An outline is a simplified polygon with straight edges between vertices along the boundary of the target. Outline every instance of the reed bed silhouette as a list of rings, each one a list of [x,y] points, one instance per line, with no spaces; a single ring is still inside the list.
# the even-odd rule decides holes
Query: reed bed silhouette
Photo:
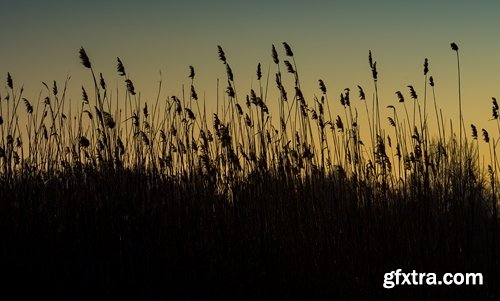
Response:
[[[260,62],[256,67],[256,88],[244,92],[237,89],[229,59],[220,45],[216,52],[226,73],[224,93],[209,105],[197,95],[195,69],[189,65],[187,93],[143,103],[121,59],[117,58],[117,74],[124,82],[120,96],[113,96],[102,75],[97,72],[83,47],[78,51],[82,65],[92,78],[93,87],[82,86],[79,110],[73,111],[66,94],[67,81],[61,91],[57,83],[46,84],[37,101],[27,100],[9,73],[0,98],[0,196],[1,270],[4,286],[17,294],[45,294],[62,297],[115,299],[119,297],[201,299],[236,297],[247,299],[320,298],[325,297],[441,300],[447,298],[472,298],[493,300],[499,297],[499,243],[496,148],[500,128],[497,100],[492,98],[493,116],[499,131],[491,134],[472,124],[468,132],[463,121],[458,45],[450,44],[457,57],[459,125],[458,135],[443,119],[427,57],[423,64],[421,95],[412,84],[407,91],[395,91],[393,105],[382,107],[379,100],[377,63],[369,51],[368,61],[374,86],[347,88],[340,95],[341,110],[335,110],[326,83],[320,79],[313,98],[303,93],[293,50],[283,42],[284,56],[272,45],[272,71],[263,75]],[[397,287],[389,291],[382,287],[384,273],[400,268],[410,272],[482,272],[486,281],[483,286],[453,287]],[[479,147],[482,142],[489,152],[489,166],[481,165]],[[365,118],[358,117],[358,111],[366,112]],[[295,84],[286,87],[289,78]]]

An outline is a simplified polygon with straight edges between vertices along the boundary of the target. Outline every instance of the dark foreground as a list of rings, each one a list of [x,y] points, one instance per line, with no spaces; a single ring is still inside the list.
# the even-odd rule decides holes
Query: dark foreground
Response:
[[[47,296],[72,300],[135,298],[139,300],[212,300],[224,297],[235,299],[352,299],[360,296],[368,300],[455,300],[459,299],[498,300],[500,288],[498,242],[498,221],[491,217],[485,193],[473,185],[460,192],[450,189],[427,189],[419,184],[404,191],[374,187],[337,177],[313,176],[304,181],[262,173],[232,184],[232,194],[220,189],[210,180],[203,177],[193,178],[160,179],[136,172],[99,172],[73,171],[46,179],[33,176],[2,180],[0,191],[0,252],[1,294],[39,298]],[[399,268],[404,271],[433,272],[440,276],[447,272],[483,272],[484,286],[399,287],[389,290],[382,288],[384,274]]]

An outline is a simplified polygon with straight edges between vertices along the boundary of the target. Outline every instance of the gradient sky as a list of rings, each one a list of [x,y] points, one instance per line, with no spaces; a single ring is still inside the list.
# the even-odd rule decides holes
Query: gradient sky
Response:
[[[21,0],[1,3],[0,13],[0,80],[4,89],[7,71],[12,74],[15,84],[24,84],[26,98],[35,100],[42,89],[41,81],[49,83],[56,79],[61,86],[66,76],[71,76],[69,96],[80,102],[81,84],[90,87],[88,70],[81,66],[78,56],[79,47],[84,46],[97,72],[102,72],[110,87],[123,89],[123,79],[116,74],[116,57],[120,56],[136,88],[145,100],[155,99],[161,70],[165,96],[181,94],[182,84],[188,85],[188,65],[194,65],[196,72],[196,87],[199,95],[206,95],[207,103],[213,102],[216,94],[216,78],[225,79],[225,69],[218,59],[216,45],[222,45],[233,70],[241,99],[256,82],[255,71],[257,63],[262,63],[265,76],[271,66],[271,87],[275,89],[274,76],[275,69],[271,57],[271,44],[275,44],[283,60],[284,55],[281,43],[285,41],[290,44],[295,54],[305,96],[311,100],[314,94],[319,95],[317,80],[322,78],[328,87],[330,99],[336,102],[339,94],[346,86],[354,90],[359,83],[370,96],[373,88],[367,57],[368,49],[372,51],[378,67],[381,102],[384,107],[397,102],[394,92],[400,90],[409,98],[407,85],[413,84],[419,95],[423,94],[423,60],[427,57],[430,63],[430,74],[435,78],[439,106],[444,109],[445,119],[457,117],[457,75],[455,54],[450,48],[450,42],[456,42],[460,48],[463,98],[466,124],[474,123],[495,133],[496,124],[487,121],[491,116],[491,96],[500,96],[500,41],[498,37],[500,2],[496,1],[371,1],[261,1],[197,1],[99,1]]]

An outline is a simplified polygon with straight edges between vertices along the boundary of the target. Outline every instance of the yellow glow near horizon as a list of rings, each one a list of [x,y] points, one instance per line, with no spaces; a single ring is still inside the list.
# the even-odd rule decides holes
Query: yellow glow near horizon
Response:
[[[277,70],[271,59],[271,43],[277,47],[282,62],[285,58],[281,43],[287,41],[294,51],[304,95],[311,105],[316,94],[319,98],[318,79],[326,83],[333,116],[343,113],[338,97],[345,88],[351,88],[351,102],[359,108],[360,125],[364,124],[364,110],[357,98],[357,84],[364,88],[369,102],[374,94],[368,62],[368,50],[372,50],[379,72],[379,90],[381,117],[384,122],[391,113],[386,107],[393,104],[402,113],[395,94],[399,89],[406,96],[408,108],[412,108],[407,86],[413,84],[422,104],[424,95],[423,60],[428,57],[430,73],[435,78],[437,102],[448,128],[450,119],[454,121],[454,128],[458,130],[458,92],[456,56],[449,46],[452,41],[460,46],[461,87],[466,135],[470,138],[470,124],[474,123],[479,130],[486,129],[495,140],[499,134],[495,121],[491,121],[491,97],[499,96],[500,66],[500,42],[494,39],[500,21],[494,14],[499,5],[495,2],[478,5],[459,2],[447,4],[428,1],[410,4],[389,1],[330,4],[314,1],[307,4],[297,2],[245,3],[222,1],[211,4],[191,2],[174,4],[151,1],[141,4],[124,2],[119,5],[90,3],[76,6],[54,0],[44,4],[36,3],[24,7],[17,2],[0,13],[1,28],[7,28],[0,58],[0,81],[5,88],[6,73],[11,72],[16,87],[24,86],[24,96],[35,104],[46,92],[41,82],[49,84],[56,80],[61,91],[66,78],[71,76],[66,97],[73,104],[81,103],[81,85],[91,92],[93,85],[90,73],[80,65],[77,52],[82,45],[86,48],[96,72],[102,72],[115,98],[123,96],[125,89],[124,81],[116,74],[116,56],[120,57],[143,102],[153,103],[157,99],[158,83],[162,81],[161,99],[189,94],[188,66],[193,65],[196,71],[195,86],[201,101],[205,100],[208,110],[214,111],[217,94],[222,99],[226,85],[225,68],[217,57],[217,44],[223,47],[233,71],[240,103],[258,85],[255,74],[257,64],[262,63],[263,80],[269,79],[268,103],[271,111],[277,112],[278,92],[273,78]],[[427,89],[427,110],[429,123],[435,131],[435,119],[431,91]],[[290,97],[293,93],[293,79],[281,65],[285,85]],[[484,143],[480,143],[483,154],[487,154]],[[6,94],[5,89],[0,89],[3,98]],[[217,79],[221,84],[217,92]],[[20,113],[21,121],[26,114]]]

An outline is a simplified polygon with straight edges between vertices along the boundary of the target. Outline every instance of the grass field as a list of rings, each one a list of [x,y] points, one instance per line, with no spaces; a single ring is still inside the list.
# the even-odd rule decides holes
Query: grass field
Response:
[[[125,83],[119,98],[96,71],[83,47],[79,50],[80,61],[93,80],[93,87],[82,87],[82,101],[76,106],[67,102],[66,86],[46,85],[37,101],[29,101],[9,73],[5,89],[0,94],[0,271],[6,292],[34,296],[50,295],[69,299],[115,299],[134,296],[139,299],[217,299],[224,297],[243,299],[338,299],[433,300],[456,299],[497,300],[500,296],[500,277],[496,147],[498,134],[463,123],[458,45],[451,43],[450,55],[457,56],[459,121],[444,121],[426,58],[422,69],[423,91],[418,94],[413,86],[396,92],[394,105],[383,109],[379,104],[377,63],[370,51],[368,61],[374,86],[345,89],[340,97],[341,111],[335,110],[325,83],[319,79],[317,97],[303,91],[292,47],[283,42],[283,55],[272,45],[273,74],[263,74],[260,63],[256,70],[256,87],[247,93],[237,90],[229,60],[220,45],[217,54],[227,75],[214,109],[197,95],[194,67],[189,66],[187,94],[156,99],[153,103],[142,102],[120,58],[116,70]],[[483,286],[402,286],[389,290],[382,287],[384,274],[397,269],[432,273],[483,272]],[[498,125],[498,104],[493,98],[493,118]],[[486,168],[480,160],[480,150],[488,150]],[[284,87],[290,77],[295,85]]]

